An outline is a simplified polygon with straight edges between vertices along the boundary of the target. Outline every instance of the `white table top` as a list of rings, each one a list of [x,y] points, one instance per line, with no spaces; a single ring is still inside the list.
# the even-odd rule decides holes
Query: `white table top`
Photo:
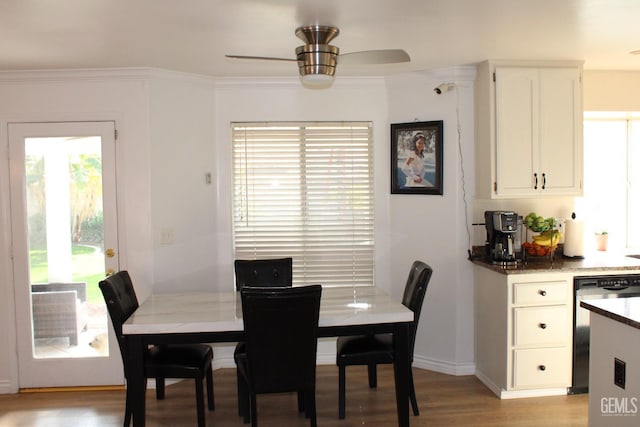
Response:
[[[149,297],[123,325],[124,335],[143,334],[242,331],[243,327],[240,292],[190,292],[192,293],[156,294]],[[320,327],[361,325],[400,322],[409,322],[413,320],[413,313],[403,305],[375,287],[323,287],[319,323]]]

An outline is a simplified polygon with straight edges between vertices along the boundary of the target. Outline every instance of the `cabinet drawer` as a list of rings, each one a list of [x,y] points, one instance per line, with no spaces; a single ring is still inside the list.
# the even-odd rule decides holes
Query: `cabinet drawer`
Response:
[[[514,330],[513,343],[514,346],[536,346],[540,345],[549,346],[559,346],[568,345],[571,335],[571,329],[569,312],[569,308],[565,305],[560,306],[515,308],[513,315],[513,332]]]
[[[514,283],[513,288],[513,304],[518,305],[536,305],[559,304],[557,303],[565,304],[569,302],[570,294],[569,284],[565,281],[558,281],[554,282],[532,282]]]
[[[571,382],[571,359],[569,347],[515,350],[513,357],[513,367],[514,371],[513,380],[513,388],[559,387],[570,386]]]

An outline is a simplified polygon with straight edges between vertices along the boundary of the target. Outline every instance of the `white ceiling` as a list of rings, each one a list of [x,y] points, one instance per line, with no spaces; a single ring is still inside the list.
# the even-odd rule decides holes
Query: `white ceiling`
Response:
[[[630,51],[640,49],[640,0],[109,0],[0,0],[0,70],[124,67],[151,67],[214,76],[297,76],[297,65],[292,62],[238,60],[225,59],[224,54],[257,55],[295,58],[295,47],[303,44],[293,33],[299,25],[317,24],[338,26],[341,33],[332,43],[340,48],[342,53],[373,49],[402,48],[411,56],[411,64],[338,66],[337,75],[375,75],[467,65],[487,59],[576,59],[585,61],[585,69],[640,70],[640,55],[630,55]]]

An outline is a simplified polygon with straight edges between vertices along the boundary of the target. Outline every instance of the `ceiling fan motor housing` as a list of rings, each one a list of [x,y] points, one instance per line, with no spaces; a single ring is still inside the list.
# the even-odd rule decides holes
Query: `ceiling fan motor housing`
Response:
[[[307,44],[296,48],[296,53],[300,76],[315,74],[321,74],[334,76],[337,63],[337,59],[339,54],[339,48],[326,44]]]
[[[339,35],[339,31],[336,27],[316,25],[310,26],[303,26],[296,29],[295,35],[306,43],[304,46],[299,46],[296,50],[296,55],[299,68],[299,72],[301,76],[314,75],[321,75],[334,76],[337,63],[337,58],[339,54],[339,48],[329,44],[333,39]]]

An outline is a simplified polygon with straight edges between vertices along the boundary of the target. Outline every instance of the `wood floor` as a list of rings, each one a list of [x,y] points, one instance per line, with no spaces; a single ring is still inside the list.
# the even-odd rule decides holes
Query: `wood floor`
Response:
[[[473,376],[452,376],[414,368],[417,395],[421,413],[418,417],[410,416],[411,426],[506,426],[510,427],[529,426],[587,426],[588,394],[507,400],[500,400]],[[80,426],[121,426],[123,421],[124,390],[111,391],[73,391],[0,395],[0,427],[35,426],[57,427]],[[385,427],[397,425],[392,371],[390,366],[379,366],[378,389],[369,389],[366,377],[366,369],[362,367],[347,367],[347,414],[344,420],[338,420],[337,397],[337,370],[336,366],[318,366],[317,383],[318,426],[341,427],[365,425]],[[196,417],[193,381],[184,381],[167,387],[165,401],[156,401],[154,390],[147,391],[147,426],[196,426]],[[244,425],[237,415],[235,369],[221,369],[214,371],[215,411],[207,413],[207,426],[227,427]],[[296,427],[310,425],[298,412],[296,396],[286,395],[258,395],[258,422],[261,427]]]

